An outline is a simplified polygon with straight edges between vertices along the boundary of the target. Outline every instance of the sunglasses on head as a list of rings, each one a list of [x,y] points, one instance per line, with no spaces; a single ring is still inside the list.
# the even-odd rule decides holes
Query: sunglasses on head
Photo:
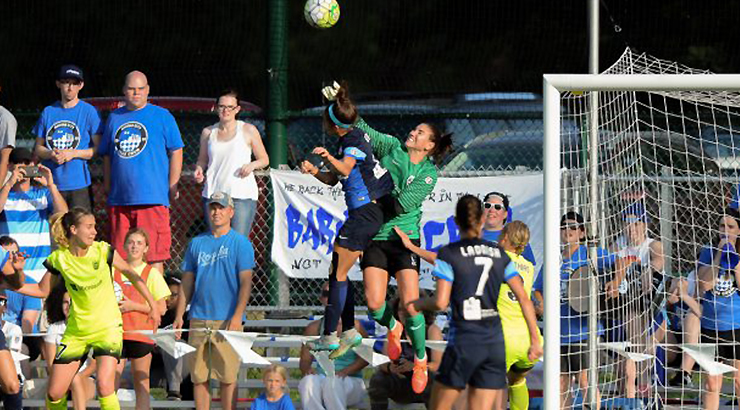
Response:
[[[486,209],[490,209],[492,208],[498,211],[504,210],[506,209],[504,205],[499,203],[495,203],[485,202],[484,204],[484,208]]]

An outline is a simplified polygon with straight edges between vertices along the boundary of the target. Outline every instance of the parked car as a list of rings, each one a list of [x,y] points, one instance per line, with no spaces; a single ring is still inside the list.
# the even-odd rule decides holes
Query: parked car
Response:
[[[740,130],[734,130],[722,127],[704,127],[701,132],[701,143],[706,153],[716,161],[723,174],[736,175],[740,172]]]

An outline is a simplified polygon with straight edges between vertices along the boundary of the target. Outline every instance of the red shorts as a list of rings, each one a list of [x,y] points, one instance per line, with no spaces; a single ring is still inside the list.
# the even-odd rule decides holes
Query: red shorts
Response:
[[[149,234],[149,250],[146,256],[147,262],[152,263],[170,260],[171,237],[170,216],[169,208],[161,205],[141,205],[137,206],[108,206],[108,213],[110,218],[111,236],[111,243],[117,252],[125,259],[126,253],[124,249],[124,242],[127,232],[132,228],[142,228]]]

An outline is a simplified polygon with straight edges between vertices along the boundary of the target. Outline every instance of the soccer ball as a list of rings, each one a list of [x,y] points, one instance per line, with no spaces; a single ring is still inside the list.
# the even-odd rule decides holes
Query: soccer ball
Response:
[[[340,16],[340,11],[339,6],[336,0],[307,0],[304,7],[304,16],[306,21],[313,27],[322,29],[331,27],[336,24]]]

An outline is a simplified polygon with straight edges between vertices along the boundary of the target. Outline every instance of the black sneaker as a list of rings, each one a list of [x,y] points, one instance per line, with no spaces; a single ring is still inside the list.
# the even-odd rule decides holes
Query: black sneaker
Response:
[[[685,371],[678,371],[669,381],[669,387],[676,387],[693,388],[693,382],[692,377],[690,373]]]
[[[174,401],[181,401],[182,397],[180,393],[179,392],[169,391],[167,395],[167,400]]]

